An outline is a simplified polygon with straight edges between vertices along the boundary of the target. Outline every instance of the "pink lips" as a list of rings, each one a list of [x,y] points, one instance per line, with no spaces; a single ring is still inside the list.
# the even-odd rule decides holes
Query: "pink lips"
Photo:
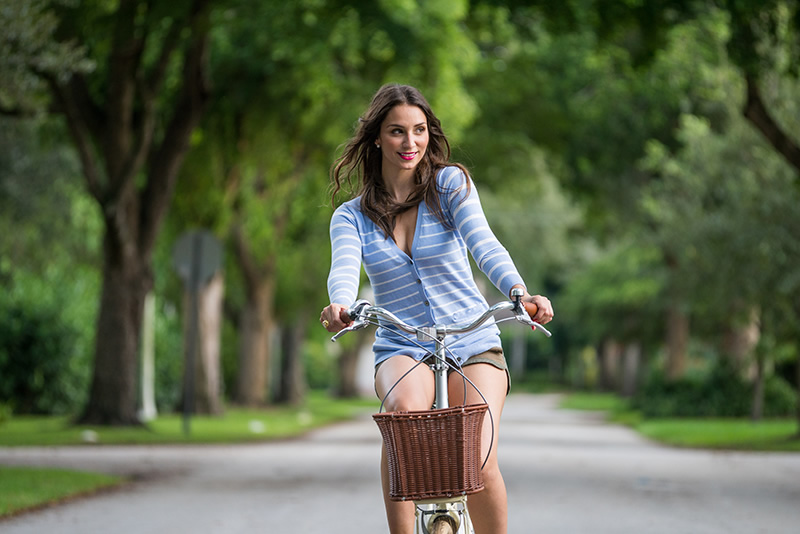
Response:
[[[405,160],[409,160],[409,161],[414,159],[417,153],[415,152],[411,152],[413,153],[399,153],[400,157]]]

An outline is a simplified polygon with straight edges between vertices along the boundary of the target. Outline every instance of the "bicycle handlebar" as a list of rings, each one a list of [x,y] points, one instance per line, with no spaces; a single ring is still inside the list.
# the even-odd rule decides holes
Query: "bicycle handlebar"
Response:
[[[516,288],[512,293],[512,300],[500,302],[492,306],[473,321],[450,325],[437,325],[430,327],[417,327],[407,324],[391,312],[382,307],[372,306],[367,300],[360,300],[353,304],[346,312],[354,322],[332,336],[331,341],[335,341],[344,334],[367,327],[369,318],[374,317],[385,320],[407,333],[417,335],[418,340],[440,339],[448,335],[469,332],[475,330],[497,314],[503,311],[510,311],[514,313],[514,318],[518,321],[541,331],[550,338],[552,334],[540,324],[532,320],[526,309],[526,304],[521,301],[522,291]]]

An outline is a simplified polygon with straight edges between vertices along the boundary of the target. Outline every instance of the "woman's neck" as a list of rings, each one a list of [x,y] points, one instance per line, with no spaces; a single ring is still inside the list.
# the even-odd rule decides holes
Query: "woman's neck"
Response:
[[[415,187],[415,177],[413,169],[412,171],[399,173],[389,176],[383,175],[384,184],[388,193],[394,198],[396,202],[401,203],[406,202],[413,192]]]

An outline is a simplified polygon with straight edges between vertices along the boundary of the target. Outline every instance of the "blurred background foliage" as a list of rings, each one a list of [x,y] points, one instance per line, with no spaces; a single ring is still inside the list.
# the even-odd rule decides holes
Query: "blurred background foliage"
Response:
[[[441,118],[457,159],[471,169],[492,227],[513,256],[531,291],[548,295],[557,309],[552,342],[529,337],[515,366],[516,382],[619,391],[650,415],[729,415],[784,416],[796,413],[800,332],[800,194],[797,164],[785,144],[800,143],[800,87],[797,74],[797,1],[547,2],[420,0],[259,2],[220,0],[209,7],[207,73],[211,89],[207,106],[194,131],[151,260],[156,307],[157,401],[161,410],[173,410],[181,397],[183,287],[171,268],[171,250],[178,236],[191,228],[209,228],[226,246],[221,360],[224,396],[231,402],[285,402],[283,368],[298,369],[306,386],[343,392],[342,354],[329,352],[327,334],[316,325],[318,311],[327,303],[329,168],[378,86],[389,81],[419,86]],[[89,193],[74,142],[52,88],[55,80],[84,80],[90,94],[101,94],[111,82],[107,64],[120,11],[133,6],[140,18],[163,22],[142,26],[149,41],[142,54],[156,62],[157,43],[191,0],[164,5],[146,1],[0,1],[4,28],[16,29],[0,38],[0,276],[0,403],[19,413],[77,413],[87,401],[93,365],[102,277],[104,224],[101,210]],[[258,399],[242,394],[243,339],[274,348]],[[154,106],[169,110],[180,90],[181,59],[165,63],[166,77]],[[767,134],[763,117],[746,110],[755,92],[785,140]],[[255,312],[278,337],[263,337],[249,325]],[[490,302],[504,297],[489,289]],[[283,343],[299,335],[299,346]]]

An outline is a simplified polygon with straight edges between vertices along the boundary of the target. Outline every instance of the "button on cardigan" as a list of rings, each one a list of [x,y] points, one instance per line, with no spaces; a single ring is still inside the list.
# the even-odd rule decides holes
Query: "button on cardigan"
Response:
[[[419,206],[410,257],[398,247],[391,236],[387,237],[379,227],[360,210],[360,196],[343,204],[333,214],[330,226],[332,250],[331,268],[328,280],[328,294],[331,302],[349,306],[356,301],[362,264],[373,288],[375,305],[384,307],[409,324],[419,326],[460,323],[475,318],[488,308],[488,304],[476,286],[469,263],[468,250],[477,265],[507,299],[513,285],[524,283],[508,253],[493,234],[487,222],[474,184],[467,190],[466,181],[470,179],[458,167],[450,166],[439,170],[437,178],[443,214],[454,228],[446,228],[423,201]],[[377,329],[374,347],[375,365],[394,355],[404,354],[420,360],[433,348],[433,342],[419,346],[415,336],[408,336],[385,325]],[[494,324],[471,333],[449,336],[447,342],[450,353],[459,363],[472,356],[500,346],[499,331]]]

